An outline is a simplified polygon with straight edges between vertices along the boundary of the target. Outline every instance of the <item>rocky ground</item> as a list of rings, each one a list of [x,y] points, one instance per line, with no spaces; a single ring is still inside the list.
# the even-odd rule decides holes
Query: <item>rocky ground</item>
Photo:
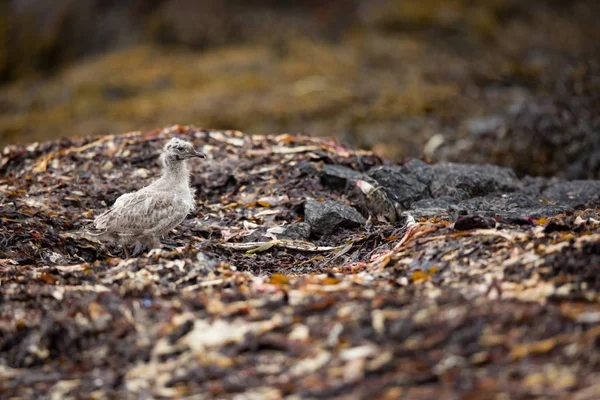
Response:
[[[489,165],[430,164],[414,159],[400,165],[387,162],[371,152],[353,150],[334,140],[297,135],[261,136],[176,126],[162,130],[6,147],[0,160],[0,398],[261,398],[406,398],[410,399],[529,398],[592,399],[600,398],[600,182],[519,177],[509,169]],[[192,141],[209,159],[192,163],[192,183],[197,191],[198,209],[164,242],[175,247],[125,260],[119,247],[101,245],[81,238],[76,232],[123,193],[147,184],[158,175],[157,156],[164,142],[174,134]]]

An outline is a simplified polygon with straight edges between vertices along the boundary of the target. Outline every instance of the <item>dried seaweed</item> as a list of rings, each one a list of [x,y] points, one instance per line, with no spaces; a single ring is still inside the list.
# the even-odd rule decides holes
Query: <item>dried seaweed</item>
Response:
[[[380,163],[379,158],[368,152],[355,152],[334,141],[300,135],[254,136],[177,126],[162,130],[93,139],[75,139],[6,148],[0,160],[0,301],[0,397],[115,398],[179,398],[193,395],[199,398],[281,398],[292,393],[302,398],[492,398],[496,396],[590,399],[600,397],[600,295],[600,227],[597,209],[579,210],[522,224],[503,223],[491,228],[458,230],[448,215],[421,219],[405,218],[393,225],[373,217],[361,228],[341,228],[328,235],[301,240],[284,238],[286,229],[303,219],[302,204],[306,199],[338,201],[365,210],[352,191],[333,191],[322,185],[318,172],[326,162],[357,170]],[[158,174],[158,163],[153,163],[163,141],[176,134],[188,139],[209,156],[207,161],[192,164],[192,183],[197,190],[198,210],[165,240],[171,247],[123,261],[116,249],[82,239],[75,232],[122,193],[141,187]]]

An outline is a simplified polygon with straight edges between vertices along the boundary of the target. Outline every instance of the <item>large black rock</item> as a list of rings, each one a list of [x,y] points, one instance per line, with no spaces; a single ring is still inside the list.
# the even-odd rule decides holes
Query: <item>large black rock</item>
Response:
[[[553,184],[541,192],[541,197],[549,202],[572,207],[588,207],[600,205],[600,180],[576,180],[574,181],[561,181]]]
[[[434,166],[434,176],[430,188],[432,197],[450,196],[460,200],[464,200],[478,196],[484,196],[493,193],[503,193],[515,191],[519,189],[519,180],[514,172],[510,169],[492,165],[476,165],[447,163],[449,164],[439,164]]]
[[[305,204],[304,209],[305,217],[305,221],[310,225],[312,233],[318,236],[331,233],[340,227],[353,228],[363,225],[366,221],[364,217],[354,208],[335,201],[325,201],[321,202],[314,200],[308,200]]]
[[[429,185],[433,176],[433,170],[431,166],[418,160],[413,160],[401,166],[387,166],[377,167],[369,171],[368,175],[376,180],[379,185],[383,186],[393,200],[397,201],[404,209],[409,209],[413,202],[430,197]]]
[[[348,185],[361,179],[368,179],[365,174],[363,174],[348,167],[342,165],[330,164],[325,164],[320,173],[320,182],[325,186],[334,189],[345,189]]]
[[[520,220],[526,217],[536,218],[547,217],[578,208],[594,207],[600,205],[600,181],[594,180],[565,181],[554,178],[526,177],[520,180],[511,169],[493,165],[463,164],[450,163],[431,165],[414,159],[400,166],[384,166],[374,168],[367,173],[388,193],[389,197],[399,203],[403,209],[408,210],[417,218],[438,216],[446,213],[448,209],[452,208],[465,214],[497,217],[501,220]]]

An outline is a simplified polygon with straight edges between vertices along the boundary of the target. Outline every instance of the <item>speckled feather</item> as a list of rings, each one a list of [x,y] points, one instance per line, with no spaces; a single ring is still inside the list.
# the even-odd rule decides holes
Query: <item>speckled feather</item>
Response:
[[[139,191],[126,194],[118,198],[113,207],[96,218],[94,222],[94,227],[99,230],[103,230],[108,234],[124,235],[163,236],[182,222],[188,214],[194,209],[194,205],[187,202],[175,192],[154,190],[151,185]]]

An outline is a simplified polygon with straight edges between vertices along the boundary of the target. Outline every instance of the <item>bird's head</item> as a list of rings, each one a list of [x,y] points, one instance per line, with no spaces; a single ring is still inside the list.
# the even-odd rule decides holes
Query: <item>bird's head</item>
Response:
[[[178,138],[173,138],[166,143],[163,150],[163,156],[165,160],[170,162],[177,161],[182,161],[191,158],[197,157],[202,158],[207,157],[202,153],[194,149],[193,145],[186,141],[182,140]]]

